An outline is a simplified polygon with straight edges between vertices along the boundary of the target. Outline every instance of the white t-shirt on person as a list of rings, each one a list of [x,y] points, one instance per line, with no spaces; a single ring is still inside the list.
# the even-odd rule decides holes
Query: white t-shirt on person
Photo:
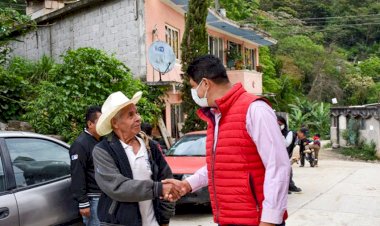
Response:
[[[140,148],[136,155],[133,151],[133,148],[120,140],[123,147],[126,153],[131,167],[134,180],[151,180],[152,173],[150,164],[149,160],[149,156],[145,145],[142,139],[138,137],[136,137],[140,144]],[[147,200],[139,202],[139,207],[142,219],[142,226],[159,226],[159,225],[155,217],[154,209],[152,200]]]

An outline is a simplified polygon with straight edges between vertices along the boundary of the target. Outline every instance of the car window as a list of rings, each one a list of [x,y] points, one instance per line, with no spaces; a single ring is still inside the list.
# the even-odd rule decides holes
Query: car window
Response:
[[[5,191],[5,178],[4,171],[1,159],[0,157],[0,192]]]
[[[65,176],[70,174],[70,161],[68,151],[65,147],[48,140],[32,138],[10,138],[5,141],[10,154],[13,166],[17,187],[23,187],[32,185]]]
[[[206,135],[205,135],[199,134],[201,135],[186,135],[183,137],[170,148],[167,153],[168,156],[204,156],[206,152]]]

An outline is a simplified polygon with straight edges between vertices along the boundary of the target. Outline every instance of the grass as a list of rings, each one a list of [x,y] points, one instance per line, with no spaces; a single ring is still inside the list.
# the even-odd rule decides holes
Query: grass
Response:
[[[379,159],[376,156],[376,151],[375,147],[376,147],[374,143],[370,143],[368,144],[360,144],[359,146],[355,147],[356,146],[350,147],[344,147],[339,150],[340,153],[346,156],[350,156],[350,157],[368,161],[369,160],[375,160]]]
[[[326,143],[324,146],[323,144],[323,148],[331,148],[332,147],[332,143],[330,142]]]

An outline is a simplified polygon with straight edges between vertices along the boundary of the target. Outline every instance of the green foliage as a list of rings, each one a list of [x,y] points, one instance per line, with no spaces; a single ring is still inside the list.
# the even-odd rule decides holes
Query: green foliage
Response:
[[[61,135],[68,141],[73,141],[85,125],[84,120],[84,114],[87,107],[91,105],[101,105],[111,92],[121,91],[129,97],[139,90],[143,91],[143,97],[138,104],[140,114],[145,122],[155,123],[163,105],[162,100],[156,97],[163,95],[164,90],[146,86],[140,81],[133,78],[130,70],[113,56],[108,56],[105,52],[90,48],[81,48],[77,50],[70,50],[64,55],[62,64],[57,64],[46,56],[36,62],[29,61],[21,58],[16,58],[12,60],[7,68],[0,67],[0,90],[2,91],[0,101],[2,120],[8,120],[12,117],[27,119],[37,132],[45,134],[56,134]]]
[[[206,20],[208,11],[209,1],[201,0],[193,0],[189,2],[189,9],[186,18],[186,22],[184,35],[182,40],[181,49],[181,55],[182,71],[186,72],[188,65],[196,58],[200,56],[204,55],[208,53],[208,45],[206,25]],[[190,91],[191,87],[187,76],[184,76],[183,81],[182,92],[183,108],[187,115],[182,131],[185,133],[189,131],[200,130],[205,129],[205,123],[196,117],[194,109],[198,108],[192,99]]]
[[[289,122],[291,130],[296,130],[300,129],[302,125],[308,127],[311,131],[311,133],[318,133],[325,137],[329,134],[330,130],[330,106],[322,102],[320,103],[316,102],[312,102],[306,99],[301,99],[297,97],[294,99],[295,103],[293,104],[289,104],[290,109],[291,108],[289,116]]]
[[[311,75],[316,62],[321,61],[321,57],[323,56],[323,51],[324,51],[323,47],[314,43],[309,37],[301,35],[297,35],[295,36],[287,37],[279,42],[278,47],[277,53],[279,54],[291,56],[298,67],[304,72],[306,76]]]
[[[20,115],[23,111],[22,106],[22,102],[23,96],[27,93],[28,85],[27,81],[24,80],[23,77],[14,73],[9,73],[7,70],[0,66],[0,120],[5,122],[12,119],[18,119]]]
[[[346,82],[345,89],[346,95],[348,98],[349,103],[356,105],[359,105],[371,103],[370,101],[371,99],[375,94],[376,90],[376,86],[372,78],[372,77],[360,75],[361,74],[353,74],[348,77]]]
[[[371,57],[365,60],[359,64],[359,67],[361,71],[362,75],[368,76],[378,81],[380,81],[380,58],[376,56],[372,57]]]
[[[34,21],[30,19],[30,17],[23,14],[21,10],[17,10],[12,3],[15,1],[10,0],[6,2],[0,2],[0,17],[0,65],[4,65],[8,59],[8,55],[11,50],[7,45],[10,40],[16,40],[13,35],[17,34],[21,35],[25,34],[36,27],[36,25]]]
[[[227,17],[234,20],[239,21],[246,19],[252,16],[254,10],[258,8],[259,4],[259,0],[220,0],[219,2],[221,8],[225,8],[227,12]]]
[[[360,142],[358,146],[346,147],[342,148],[340,151],[340,153],[344,154],[344,155],[359,159],[368,161],[369,160],[375,160],[379,159],[376,156],[376,145],[372,140],[370,143]]]

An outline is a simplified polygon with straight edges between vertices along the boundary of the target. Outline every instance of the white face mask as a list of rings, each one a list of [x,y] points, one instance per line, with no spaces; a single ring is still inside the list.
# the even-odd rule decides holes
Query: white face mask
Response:
[[[199,98],[198,93],[197,95],[197,91],[199,87],[203,81],[203,79],[199,84],[196,89],[193,89],[192,87],[191,91],[192,97],[195,103],[197,104],[201,107],[207,107],[209,106],[207,100],[206,96],[207,94],[207,89],[206,91],[203,98]]]
[[[280,128],[282,131],[285,127],[285,125],[281,125]]]

